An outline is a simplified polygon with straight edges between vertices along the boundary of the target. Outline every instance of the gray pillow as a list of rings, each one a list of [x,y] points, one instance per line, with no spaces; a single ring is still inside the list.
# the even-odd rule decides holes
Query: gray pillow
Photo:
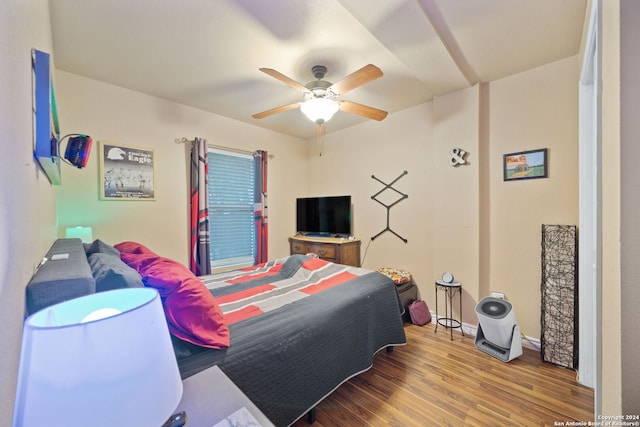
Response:
[[[114,289],[143,287],[142,279],[138,272],[119,259],[121,258],[110,253],[93,253],[87,257],[94,278],[96,283],[96,292],[100,292]]]
[[[95,239],[93,243],[85,245],[85,250],[87,257],[93,254],[98,253],[110,254],[119,257],[120,253],[116,248],[104,242],[99,239]]]

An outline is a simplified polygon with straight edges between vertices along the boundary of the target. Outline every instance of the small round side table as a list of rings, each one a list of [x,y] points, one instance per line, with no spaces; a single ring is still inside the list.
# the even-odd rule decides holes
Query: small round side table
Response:
[[[462,314],[462,283],[453,281],[449,283],[439,279],[435,281],[435,293],[436,305],[435,312],[437,321],[435,331],[436,333],[439,325],[440,325],[450,330],[451,340],[453,340],[453,329],[459,328],[463,337],[464,335],[461,320],[453,318],[453,310],[452,306],[453,302],[453,298],[457,293],[459,297],[459,309],[460,317]],[[438,290],[444,291],[445,295],[445,317],[441,318],[438,315]]]

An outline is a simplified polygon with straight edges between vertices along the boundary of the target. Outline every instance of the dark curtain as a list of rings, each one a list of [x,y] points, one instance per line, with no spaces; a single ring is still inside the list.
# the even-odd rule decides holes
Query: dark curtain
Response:
[[[254,222],[256,233],[256,245],[254,257],[256,264],[262,263],[268,261],[268,226],[267,203],[267,162],[268,156],[266,151],[259,150],[254,153],[255,171],[254,212]]]
[[[190,269],[197,276],[211,274],[209,222],[208,203],[208,168],[207,141],[197,137],[192,144],[190,170]]]

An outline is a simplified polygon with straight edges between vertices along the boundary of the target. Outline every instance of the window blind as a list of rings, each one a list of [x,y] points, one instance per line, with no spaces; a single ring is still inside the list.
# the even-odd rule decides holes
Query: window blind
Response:
[[[210,252],[212,268],[216,268],[241,264],[254,263],[254,250],[256,241],[253,223],[254,207],[253,199],[254,189],[254,164],[252,156],[232,153],[226,153],[218,150],[210,149],[208,153],[209,161],[208,179],[209,197]]]

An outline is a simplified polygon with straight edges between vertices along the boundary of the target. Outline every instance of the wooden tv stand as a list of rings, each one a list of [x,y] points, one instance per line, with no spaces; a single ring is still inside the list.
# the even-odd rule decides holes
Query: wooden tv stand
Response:
[[[300,254],[315,253],[321,258],[328,261],[351,266],[360,267],[360,251],[361,241],[357,239],[340,238],[330,237],[325,238],[321,237],[293,236],[289,238],[291,255]]]

